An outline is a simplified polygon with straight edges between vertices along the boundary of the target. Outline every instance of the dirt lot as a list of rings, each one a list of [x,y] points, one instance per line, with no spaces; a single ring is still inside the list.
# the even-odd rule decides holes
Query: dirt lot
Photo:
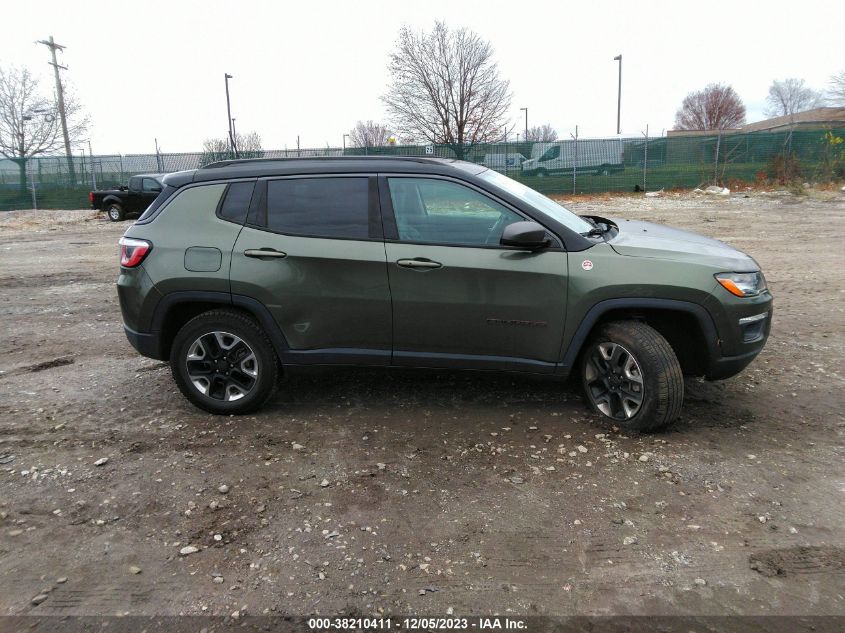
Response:
[[[15,212],[0,216],[0,313],[3,321],[0,362],[0,614],[151,614],[312,613],[466,614],[845,614],[845,469],[842,362],[845,343],[845,193],[771,194],[723,199],[669,194],[663,198],[599,198],[571,203],[572,210],[666,222],[725,240],[752,254],[763,266],[776,300],[774,328],[767,348],[743,375],[717,384],[688,380],[684,415],[671,432],[646,437],[619,433],[588,412],[576,386],[505,376],[341,371],[324,376],[291,378],[265,411],[247,418],[220,418],[200,413],[179,396],[165,364],[139,357],[124,338],[115,291],[117,239],[127,224],[113,225],[88,212]]]

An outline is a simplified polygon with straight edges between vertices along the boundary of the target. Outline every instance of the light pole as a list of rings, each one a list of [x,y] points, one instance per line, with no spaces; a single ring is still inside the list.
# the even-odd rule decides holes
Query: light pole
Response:
[[[347,134],[343,134],[343,152],[345,156],[346,144],[346,139],[351,135]]]
[[[235,123],[236,119],[234,117],[231,119],[232,123],[232,133],[234,138],[237,139],[236,127]]]
[[[528,109],[529,108],[525,107],[524,108],[520,108],[520,110],[525,112],[525,128],[524,141],[528,141]]]
[[[229,79],[234,77],[228,73],[224,73],[225,87],[226,91],[227,113],[227,119],[229,134],[230,145],[232,152],[236,154],[236,150],[233,131],[233,124],[231,114],[229,88]]]
[[[620,54],[613,59],[619,62],[618,71],[618,96],[617,119],[617,135],[621,134],[621,91],[622,69],[622,55]]]

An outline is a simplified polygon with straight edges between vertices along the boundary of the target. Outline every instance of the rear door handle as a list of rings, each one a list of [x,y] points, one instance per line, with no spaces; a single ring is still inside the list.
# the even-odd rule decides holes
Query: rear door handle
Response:
[[[260,249],[248,249],[244,251],[244,255],[247,257],[264,259],[262,258],[284,258],[288,255],[284,252],[283,252],[270,248],[264,248]]]
[[[423,258],[416,258],[414,259],[401,259],[396,262],[398,266],[416,269],[433,269],[442,267],[441,263]]]

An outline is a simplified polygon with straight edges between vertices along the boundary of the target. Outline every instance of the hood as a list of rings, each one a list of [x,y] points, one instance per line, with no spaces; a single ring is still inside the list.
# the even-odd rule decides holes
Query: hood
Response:
[[[759,266],[750,256],[720,241],[687,231],[649,222],[614,218],[611,221],[618,226],[619,233],[607,242],[619,255],[702,263],[715,266],[726,271],[749,272],[760,270]]]

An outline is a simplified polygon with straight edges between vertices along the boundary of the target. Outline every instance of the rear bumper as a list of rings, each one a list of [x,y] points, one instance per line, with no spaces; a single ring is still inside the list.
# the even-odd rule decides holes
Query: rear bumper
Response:
[[[127,338],[132,346],[143,356],[159,360],[167,360],[161,350],[160,337],[158,333],[144,333],[138,332],[124,325],[124,330]]]

